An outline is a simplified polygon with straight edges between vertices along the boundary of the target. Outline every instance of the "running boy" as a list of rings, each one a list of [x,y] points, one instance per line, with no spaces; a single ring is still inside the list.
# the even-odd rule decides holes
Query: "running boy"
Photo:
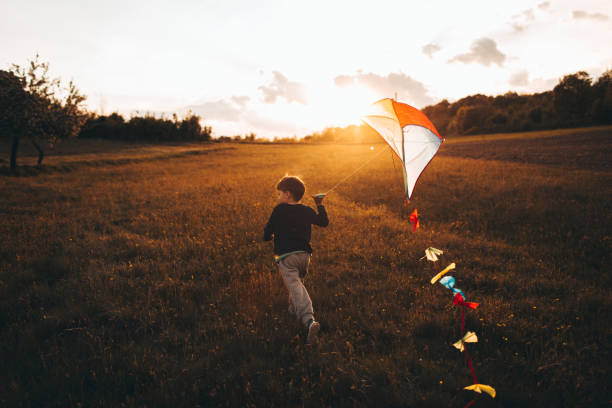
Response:
[[[303,196],[305,191],[304,183],[296,176],[286,176],[280,180],[277,186],[279,204],[274,208],[264,229],[264,240],[269,242],[274,236],[274,248],[275,260],[289,293],[289,309],[308,328],[307,343],[313,343],[320,329],[320,323],[314,320],[312,302],[302,280],[307,273],[312,251],[310,244],[312,223],[325,228],[329,223],[325,208],[322,204],[323,195],[312,196],[318,209],[316,213],[312,208],[299,203]]]

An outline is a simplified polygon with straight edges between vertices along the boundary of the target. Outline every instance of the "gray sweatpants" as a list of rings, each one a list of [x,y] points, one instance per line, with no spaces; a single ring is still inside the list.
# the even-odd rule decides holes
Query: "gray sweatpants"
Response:
[[[279,270],[289,294],[289,308],[295,313],[297,317],[303,324],[307,324],[310,319],[314,319],[313,312],[312,302],[300,276],[305,276],[307,272],[310,260],[310,254],[306,252],[289,255],[278,262]]]

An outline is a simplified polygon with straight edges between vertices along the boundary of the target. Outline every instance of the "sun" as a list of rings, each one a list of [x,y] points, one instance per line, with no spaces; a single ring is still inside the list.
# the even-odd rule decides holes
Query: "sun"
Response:
[[[356,84],[346,87],[339,87],[334,84],[321,85],[321,81],[317,82],[313,81],[311,85],[306,85],[307,92],[306,103],[291,103],[263,104],[258,107],[258,111],[261,117],[274,117],[278,125],[286,124],[293,128],[294,135],[301,137],[312,133],[321,131],[329,127],[343,127],[362,124],[361,117],[367,113],[369,105],[380,99],[380,95],[374,94],[369,88]]]
[[[342,127],[354,124],[360,124],[360,118],[366,111],[369,105],[377,100],[376,96],[367,88],[357,84],[345,87],[338,87],[336,86],[318,89],[312,96],[313,121],[312,125],[322,127],[335,126]]]

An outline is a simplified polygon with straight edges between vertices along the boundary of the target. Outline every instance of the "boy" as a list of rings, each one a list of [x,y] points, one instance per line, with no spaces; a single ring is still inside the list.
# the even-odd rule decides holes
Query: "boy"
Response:
[[[308,330],[307,343],[313,343],[320,329],[320,323],[314,320],[312,302],[302,280],[307,273],[312,251],[310,244],[312,223],[326,228],[329,222],[325,208],[322,204],[323,195],[312,196],[317,206],[317,213],[311,208],[299,203],[305,192],[305,185],[298,177],[286,176],[280,180],[277,186],[279,204],[274,209],[264,229],[264,240],[269,242],[274,236],[274,246],[275,260],[289,293],[289,311],[295,314]]]

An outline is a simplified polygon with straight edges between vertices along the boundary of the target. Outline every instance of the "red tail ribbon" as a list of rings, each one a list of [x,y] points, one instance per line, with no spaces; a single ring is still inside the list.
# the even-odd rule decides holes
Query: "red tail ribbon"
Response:
[[[467,307],[471,309],[476,309],[479,305],[479,303],[471,302],[467,302],[460,293],[456,293],[452,302],[456,305]]]
[[[420,227],[419,226],[419,221],[417,209],[415,208],[413,212],[411,213],[410,218],[410,222],[413,223],[413,232]]]

